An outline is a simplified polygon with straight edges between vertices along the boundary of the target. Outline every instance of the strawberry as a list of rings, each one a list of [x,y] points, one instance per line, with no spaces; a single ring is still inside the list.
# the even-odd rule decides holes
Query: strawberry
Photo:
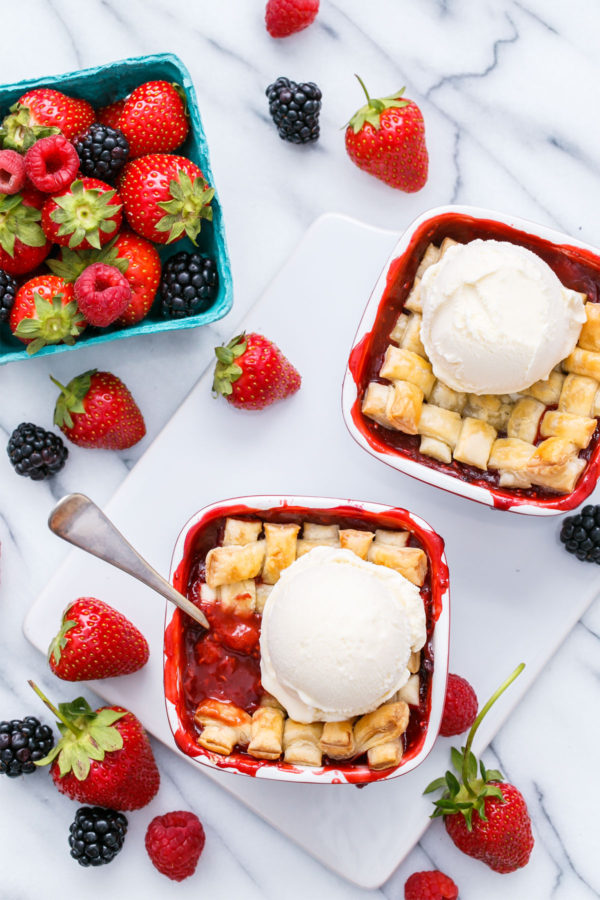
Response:
[[[125,101],[120,113],[117,127],[122,131],[129,143],[131,158],[153,153],[174,151],[182,144],[187,136],[189,129],[184,90],[178,85],[163,81],[149,81],[136,88]]]
[[[268,0],[265,15],[265,19],[267,30],[272,37],[279,38],[285,37],[308,27],[315,19],[319,10],[319,0]]]
[[[146,432],[144,420],[138,406],[124,383],[116,376],[107,372],[99,372],[94,369],[77,376],[65,387],[51,377],[51,379],[61,390],[55,409],[54,422],[73,443],[86,448],[100,448],[118,450],[127,449],[141,440]]]
[[[153,244],[136,234],[127,230],[122,230],[115,239],[98,250],[71,250],[67,248],[62,248],[60,258],[50,260],[46,263],[53,273],[70,282],[75,281],[88,266],[95,263],[104,263],[118,268],[128,280],[131,290],[131,298],[125,312],[118,318],[117,323],[123,325],[132,325],[142,320],[147,314],[152,306],[160,282],[161,272],[161,264],[159,255]]]
[[[473,723],[477,715],[478,703],[475,691],[466,679],[454,674],[448,674],[445,702],[440,730],[441,736],[452,736],[464,733]]]
[[[117,810],[135,810],[147,806],[159,789],[160,777],[149,740],[140,722],[132,713],[120,706],[102,707],[94,711],[82,696],[69,703],[61,703],[57,708],[52,705],[32,681],[31,686],[59,720],[58,725],[62,738],[44,758],[35,763],[40,766],[51,764],[50,773],[59,791],[79,803],[101,806]]]
[[[41,226],[41,209],[45,196],[27,185],[21,192],[11,195],[0,194],[0,268],[12,275],[22,275],[38,267],[51,250],[51,243],[46,237]]]
[[[27,345],[27,353],[32,355],[48,344],[64,343],[72,345],[86,326],[86,322],[79,310],[74,298],[73,286],[54,275],[40,275],[24,283],[18,291],[10,313],[9,322],[12,333]]]
[[[530,820],[525,800],[516,787],[503,781],[503,777],[498,771],[486,769],[482,761],[479,765],[479,778],[477,761],[471,749],[474,736],[485,715],[498,698],[522,671],[525,664],[521,664],[487,702],[473,723],[462,751],[452,748],[452,761],[461,778],[460,782],[450,770],[445,777],[437,779],[426,788],[425,794],[445,788],[442,798],[434,802],[435,810],[431,817],[444,817],[446,830],[456,846],[466,854],[481,861],[498,873],[509,873],[527,864],[534,844]]]
[[[297,391],[301,384],[301,376],[276,345],[258,333],[242,333],[231,340],[228,345],[215,348],[217,359],[213,384],[213,391],[224,396],[233,405],[239,408],[259,410],[268,406],[277,400],[284,399]]]
[[[125,104],[125,99],[120,99],[109,105],[98,110],[96,117],[96,121],[115,129],[119,129],[120,127],[119,122],[121,114]]]
[[[10,114],[4,119],[0,128],[0,135],[3,147],[23,152],[30,148],[38,139],[61,132],[67,140],[71,140],[79,132],[84,130],[95,121],[95,114],[91,105],[85,100],[73,98],[53,89],[47,88],[36,88],[24,93],[10,109]]]
[[[132,160],[126,164],[118,182],[125,209],[125,213],[130,226],[141,236],[160,244],[170,243],[187,236],[195,243],[201,228],[202,219],[212,219],[212,209],[210,205],[215,191],[209,187],[200,170],[194,163],[183,157],[170,154],[153,154]]]
[[[48,653],[48,659],[51,670],[60,678],[67,681],[76,681],[114,677],[132,673],[143,667],[148,660],[149,652],[147,641],[134,625],[121,613],[100,600],[90,597],[81,597],[70,604],[64,612],[60,629],[51,642]]]
[[[428,154],[425,142],[425,131],[423,118],[420,109],[414,102],[403,97],[404,88],[389,97],[378,99],[371,99],[361,79],[356,75],[366,95],[367,103],[350,120],[345,133],[346,150],[352,161],[360,168],[395,188],[411,193],[419,190],[426,184],[428,172]]]
[[[120,197],[114,188],[99,179],[84,177],[74,181],[62,192],[47,199],[42,208],[42,226],[45,234],[52,241],[62,246],[67,246],[71,248],[99,248],[117,234],[122,222],[122,205]]]

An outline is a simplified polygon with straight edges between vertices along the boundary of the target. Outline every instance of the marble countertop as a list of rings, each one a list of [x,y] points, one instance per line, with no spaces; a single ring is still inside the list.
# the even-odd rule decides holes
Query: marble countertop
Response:
[[[312,28],[284,41],[272,41],[263,29],[263,1],[109,0],[25,0],[3,8],[3,35],[20,34],[18,45],[0,58],[0,83],[85,67],[128,56],[171,50],[180,55],[194,78],[224,213],[235,281],[235,308],[226,319],[203,330],[157,335],[0,368],[0,444],[25,419],[49,426],[56,391],[47,379],[50,371],[61,381],[96,365],[113,370],[129,385],[145,414],[149,436],[123,454],[73,449],[68,466],[53,481],[37,484],[15,476],[4,453],[0,453],[0,718],[14,718],[40,711],[25,681],[32,676],[52,695],[58,685],[22,634],[23,615],[67,552],[45,529],[48,510],[65,492],[80,490],[105,503],[210,362],[213,345],[230,336],[312,221],[323,212],[338,211],[398,231],[428,207],[453,202],[492,207],[549,225],[600,245],[600,70],[596,40],[600,17],[585,0],[470,3],[466,0],[337,0],[322,0],[320,17]],[[499,767],[524,793],[532,816],[536,845],[527,869],[502,877],[457,852],[438,821],[379,891],[363,891],[331,873],[214,784],[191,769],[162,746],[154,744],[163,782],[153,807],[130,816],[130,830],[124,850],[113,864],[93,872],[79,868],[68,856],[67,833],[76,806],[58,794],[48,778],[1,779],[0,897],[13,900],[55,895],[65,886],[85,897],[184,897],[342,900],[371,897],[402,898],[405,878],[416,869],[439,867],[457,880],[462,900],[487,898],[582,900],[600,896],[595,798],[597,792],[598,702],[600,604],[597,600],[566,640],[484,756],[488,766]],[[361,101],[353,73],[358,71],[376,96],[405,85],[424,112],[431,163],[429,183],[417,195],[403,195],[356,170],[345,157],[341,128]],[[152,869],[143,849],[143,833],[151,816],[173,808],[193,808],[206,826],[207,845],[194,878],[175,886]],[[318,82],[324,92],[321,141],[314,147],[298,148],[280,141],[268,116],[264,88],[279,75]],[[485,635],[472,652],[485,653]]]

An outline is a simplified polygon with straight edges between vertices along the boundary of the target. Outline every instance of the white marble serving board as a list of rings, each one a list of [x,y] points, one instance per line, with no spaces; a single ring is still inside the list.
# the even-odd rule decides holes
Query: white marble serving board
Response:
[[[302,389],[294,397],[259,413],[240,412],[211,397],[211,371],[205,374],[105,508],[120,529],[160,572],[168,573],[173,544],[181,527],[196,510],[216,500],[249,493],[309,494],[370,500],[406,507],[424,517],[445,538],[451,575],[451,666],[476,684],[483,701],[520,661],[528,663],[525,672],[496,705],[480,730],[478,748],[482,750],[599,590],[598,568],[582,565],[562,551],[558,541],[559,518],[541,520],[490,509],[420,483],[374,460],[352,441],[341,419],[340,394],[347,353],[369,292],[398,235],[332,214],[319,218],[246,319],[243,326],[272,336],[303,374]],[[409,775],[359,790],[351,786],[287,785],[191,768],[189,778],[208,776],[336,872],[358,885],[374,888],[385,881],[427,828],[430,802],[421,796],[423,786],[447,768],[450,741],[441,738],[426,763]],[[164,610],[158,597],[122,573],[78,551],[73,551],[33,606],[23,626],[33,645],[45,651],[66,602],[79,595],[94,594],[122,610],[143,630],[152,648],[149,664],[133,676],[94,683],[94,690],[105,699],[131,707],[151,733],[175,750],[165,714],[162,686],[162,637]]]

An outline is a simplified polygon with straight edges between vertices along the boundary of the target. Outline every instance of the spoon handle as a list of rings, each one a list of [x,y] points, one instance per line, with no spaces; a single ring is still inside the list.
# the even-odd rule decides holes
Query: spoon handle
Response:
[[[75,493],[63,497],[52,511],[49,517],[48,523],[50,530],[63,539],[129,574],[161,595],[207,629],[209,624],[202,611],[181,594],[140,556],[95,503],[83,494]]]

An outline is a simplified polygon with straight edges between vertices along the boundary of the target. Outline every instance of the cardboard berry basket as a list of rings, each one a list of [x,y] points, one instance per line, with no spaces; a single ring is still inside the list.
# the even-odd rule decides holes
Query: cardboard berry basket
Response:
[[[0,117],[4,117],[22,94],[34,88],[49,87],[78,98],[84,98],[96,108],[105,106],[130,93],[135,87],[149,80],[163,80],[179,84],[185,92],[190,121],[190,131],[184,145],[172,152],[189,158],[200,167],[205,178],[211,186],[215,186],[210,164],[208,145],[203,128],[195,90],[188,70],[177,56],[172,54],[157,54],[127,59],[84,70],[6,85],[0,87]],[[11,334],[8,325],[0,325],[0,364],[22,359],[32,358],[133,336],[177,329],[188,329],[213,322],[225,316],[232,307],[232,277],[221,207],[217,191],[212,202],[213,221],[204,223],[197,240],[198,249],[216,259],[219,278],[218,295],[210,308],[197,315],[182,319],[167,319],[160,316],[156,302],[145,319],[133,326],[105,328],[99,333],[90,329],[82,334],[73,345],[60,344],[45,346],[32,357],[27,354],[25,345]],[[162,261],[180,250],[190,250],[194,247],[187,237],[170,245],[157,246]],[[31,277],[27,275],[19,278],[19,282]]]

